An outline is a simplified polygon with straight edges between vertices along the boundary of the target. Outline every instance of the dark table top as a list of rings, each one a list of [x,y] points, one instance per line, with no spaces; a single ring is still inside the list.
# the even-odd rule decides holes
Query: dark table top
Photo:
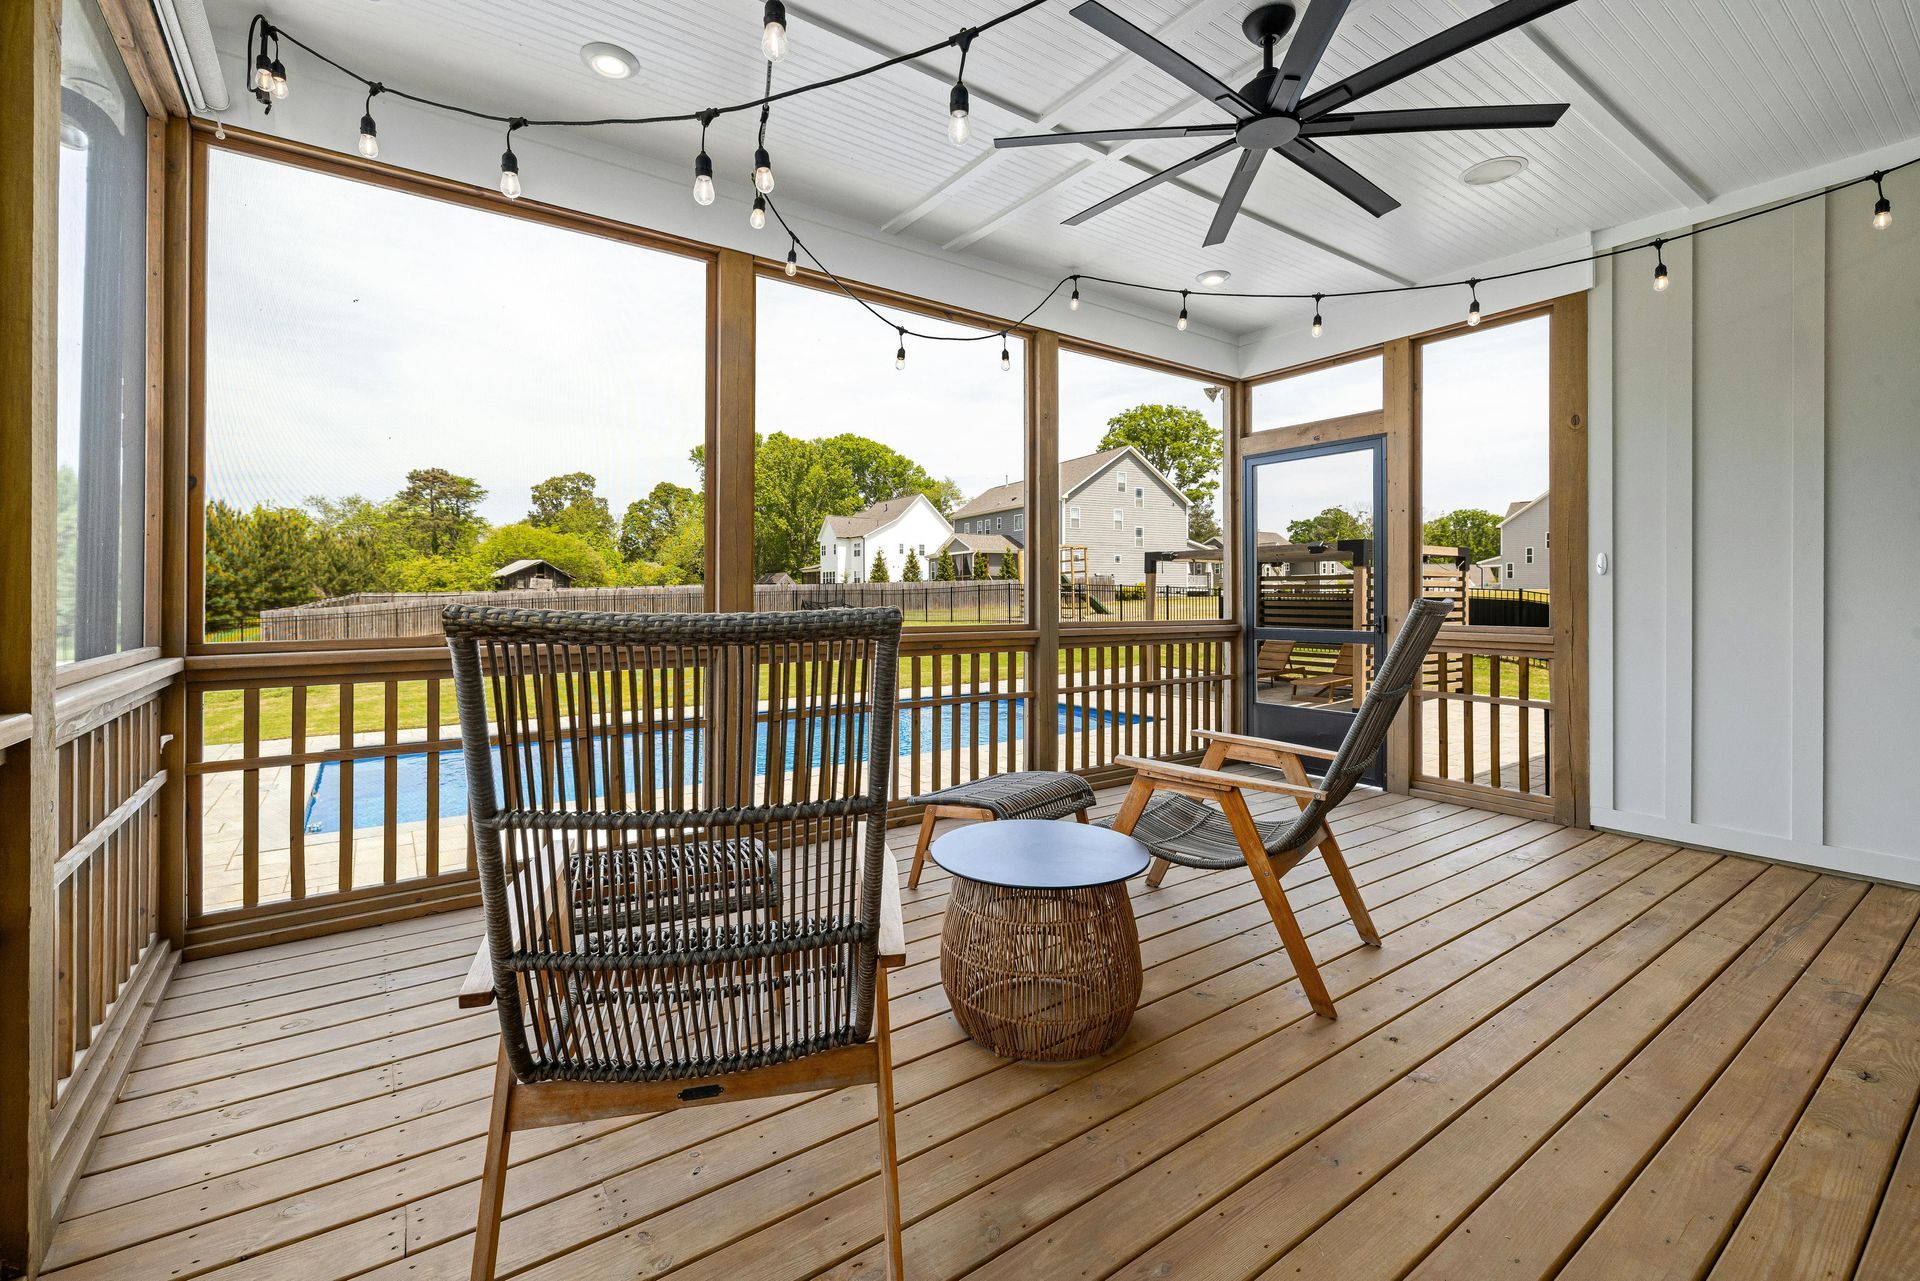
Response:
[[[1116,883],[1145,872],[1151,858],[1148,849],[1136,839],[1101,827],[1061,821],[1004,820],[975,822],[938,838],[929,849],[932,859],[951,874],[976,882],[1012,888],[1073,889]]]

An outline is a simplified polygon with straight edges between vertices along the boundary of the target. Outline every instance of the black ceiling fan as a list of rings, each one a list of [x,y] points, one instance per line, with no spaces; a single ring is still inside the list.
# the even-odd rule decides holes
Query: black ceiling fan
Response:
[[[1233,119],[1226,123],[1063,132],[996,138],[996,148],[1167,138],[1230,136],[1227,140],[1151,176],[1064,220],[1074,226],[1236,149],[1241,154],[1203,242],[1210,246],[1224,241],[1268,152],[1279,154],[1380,218],[1400,202],[1326,150],[1323,138],[1450,130],[1551,127],[1567,109],[1567,104],[1532,104],[1347,112],[1339,108],[1574,1],[1570,0],[1508,0],[1305,97],[1303,93],[1351,0],[1314,0],[1278,67],[1273,60],[1276,44],[1292,28],[1297,9],[1291,3],[1267,3],[1255,8],[1241,24],[1248,39],[1263,49],[1264,68],[1238,91],[1095,0],[1085,0],[1071,14],[1224,110]]]

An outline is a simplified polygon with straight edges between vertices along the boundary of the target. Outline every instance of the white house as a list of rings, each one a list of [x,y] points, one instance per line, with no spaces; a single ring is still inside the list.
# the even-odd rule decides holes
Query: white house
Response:
[[[1543,493],[1531,501],[1511,503],[1500,525],[1500,555],[1475,563],[1472,575],[1473,585],[1539,591],[1548,590],[1549,510],[1548,493]]]
[[[923,577],[931,575],[931,561],[952,537],[953,528],[926,496],[911,492],[873,504],[857,514],[825,517],[819,536],[820,550],[819,575],[822,582],[868,582],[874,555],[884,555],[888,578],[899,582],[909,551],[918,556]]]

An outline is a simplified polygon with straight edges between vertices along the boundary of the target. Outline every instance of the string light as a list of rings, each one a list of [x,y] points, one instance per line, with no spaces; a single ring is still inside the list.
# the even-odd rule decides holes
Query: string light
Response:
[[[271,76],[271,96],[277,100],[285,100],[289,95],[289,87],[284,67],[277,54],[277,38],[275,44],[275,56],[270,64]]]
[[[1471,327],[1480,325],[1482,319],[1480,303],[1477,297],[1477,286],[1479,282],[1476,277],[1466,282],[1470,290],[1471,300],[1466,322]]]
[[[253,90],[256,95],[271,95],[273,87],[273,74],[269,57],[263,40],[260,50],[256,57],[253,84]]]
[[[797,257],[797,241],[790,248],[786,257],[783,270],[786,277],[791,278],[796,277],[798,268]]]
[[[357,147],[360,155],[370,160],[378,158],[379,148],[376,124],[371,114],[371,102],[373,97],[384,90],[382,85],[376,84],[369,86],[360,123]]]
[[[512,135],[515,129],[521,127],[526,123],[524,119],[516,118],[508,124],[506,148],[502,156],[499,186],[501,193],[509,199],[518,199],[522,193],[522,186],[517,158],[512,146]]]
[[[1324,295],[1317,292],[1314,296],[1315,309],[1310,328],[1311,336],[1315,338],[1321,337],[1324,329],[1322,317],[1320,313],[1320,305]]]
[[[752,229],[757,230],[765,229],[767,219],[767,203],[764,195],[756,194],[750,211],[749,222]]]
[[[761,42],[763,54],[769,62],[777,62],[786,56],[789,46],[784,5],[781,0],[767,0],[764,6],[763,27]]]
[[[1080,294],[1078,286],[1079,277],[1075,275],[1072,279],[1074,283],[1069,302],[1069,310],[1078,312],[1080,306]]]
[[[1656,292],[1666,292],[1670,285],[1670,276],[1663,257],[1664,239],[1656,239],[1652,242],[1656,255],[1656,264],[1653,276],[1653,287]]]
[[[706,149],[706,131],[715,115],[710,109],[700,114],[701,136],[700,148],[694,163],[693,197],[698,205],[709,206],[715,201],[715,190],[712,161]]]
[[[966,58],[975,32],[970,29],[959,34],[955,40],[961,52],[958,72],[949,96],[948,138],[954,145],[964,145],[971,136],[969,93],[964,84]]]
[[[760,114],[757,144],[753,160],[752,182],[757,192],[763,195],[771,193],[775,186],[775,178],[771,165],[770,156],[765,144],[770,114],[770,101],[763,101]],[[771,60],[767,66],[765,95],[768,99],[771,95],[772,65]]]
[[[896,351],[894,363],[896,370],[904,370],[906,361],[906,352],[904,344],[905,328],[900,326],[896,326],[899,345]]]
[[[1176,329],[1183,332],[1187,330],[1189,325],[1189,319],[1186,301],[1188,296],[1188,291],[1182,289],[1181,296],[1182,304],[1175,325]]]
[[[1003,332],[1002,337],[1003,343],[1000,355],[1000,366],[1003,371],[1008,371],[1011,367],[1010,353],[1005,334]]]
[[[1890,200],[1886,197],[1883,185],[1884,171],[1877,171],[1871,176],[1876,188],[1877,200],[1873,208],[1872,225],[1875,229],[1883,230],[1890,227],[1893,218]]]

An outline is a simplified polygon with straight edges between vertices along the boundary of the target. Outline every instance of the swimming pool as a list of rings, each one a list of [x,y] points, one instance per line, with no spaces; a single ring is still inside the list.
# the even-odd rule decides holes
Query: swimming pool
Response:
[[[946,751],[975,742],[1011,742],[1024,734],[1024,700],[958,704],[919,712],[918,749],[932,753],[937,742]],[[401,824],[426,820],[430,756],[423,752],[392,757],[396,771],[394,821]],[[352,761],[353,826],[357,829],[382,827],[386,819],[385,758]],[[343,763],[323,762],[316,767],[305,813],[305,831],[316,834],[340,831],[340,780]],[[467,812],[468,788],[464,755],[457,749],[438,754],[438,813],[443,820],[461,817]],[[1059,705],[1058,731],[1092,725],[1133,724],[1152,721],[1147,717]],[[903,757],[913,750],[913,711],[900,711],[898,740]],[[756,774],[764,776],[768,768],[768,729],[760,725],[756,745]],[[797,743],[790,736],[786,745],[784,767],[791,770],[797,763]],[[634,777],[637,741],[630,738],[626,752],[628,776]],[[814,765],[824,763],[825,744],[816,738],[812,755]],[[560,761],[570,784],[572,771],[570,758]],[[497,788],[500,779],[497,750],[494,754]],[[695,749],[690,743],[688,765]]]

